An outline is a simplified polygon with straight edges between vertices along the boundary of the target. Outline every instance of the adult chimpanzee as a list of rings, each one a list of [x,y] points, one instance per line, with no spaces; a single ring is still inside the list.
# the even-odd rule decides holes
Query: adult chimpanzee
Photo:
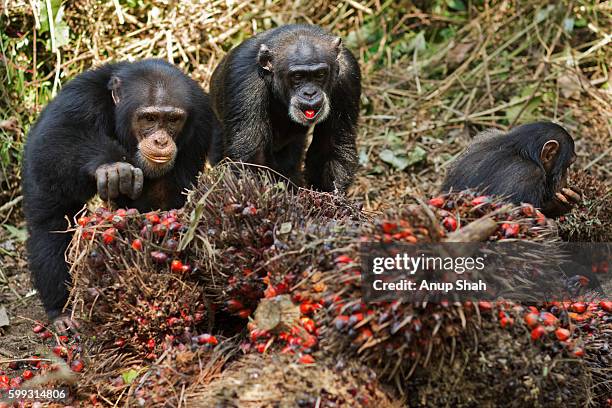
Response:
[[[135,63],[119,62],[85,72],[70,81],[44,110],[30,132],[25,147],[23,170],[24,207],[29,233],[27,248],[34,282],[50,319],[54,320],[58,328],[74,327],[76,323],[61,313],[68,296],[66,284],[69,276],[64,254],[71,238],[68,233],[59,233],[67,228],[66,216],[72,218],[96,192],[102,199],[114,201],[117,205],[135,207],[142,211],[159,208],[164,209],[180,207],[184,201],[183,190],[194,182],[206,159],[214,119],[208,97],[198,84],[172,65],[161,60],[145,60]]]
[[[545,122],[538,122],[517,127],[506,133],[494,129],[480,133],[468,148],[451,164],[442,187],[443,191],[479,188],[490,194],[507,196],[514,203],[526,202],[541,208],[545,215],[552,217],[558,216],[569,211],[573,205],[581,201],[580,192],[567,186],[567,171],[576,158],[573,139],[565,129],[553,123]]]
[[[287,25],[258,34],[245,41],[226,55],[213,73],[211,84],[211,97],[214,111],[224,131],[216,144],[218,150],[211,161],[216,162],[225,157],[240,161],[269,166],[300,185],[305,184],[321,190],[344,192],[353,181],[357,165],[357,158],[355,141],[361,89],[359,67],[353,55],[343,46],[340,38],[327,33],[321,27],[309,25]],[[308,130],[315,125],[311,143],[308,147]],[[302,174],[302,166],[305,158],[305,175]]]

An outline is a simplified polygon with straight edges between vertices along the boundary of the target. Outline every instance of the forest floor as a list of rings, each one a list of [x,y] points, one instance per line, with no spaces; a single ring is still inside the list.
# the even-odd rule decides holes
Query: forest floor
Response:
[[[0,89],[0,156],[2,160],[0,208],[0,361],[31,356],[41,344],[32,331],[33,322],[44,321],[44,312],[30,283],[24,248],[25,228],[19,201],[19,164],[24,137],[38,113],[59,85],[90,66],[114,59],[135,59],[153,56],[173,60],[207,88],[212,70],[225,51],[257,31],[290,22],[316,22],[341,35],[360,60],[363,78],[362,112],[358,140],[360,167],[356,181],[349,194],[352,199],[362,202],[365,210],[376,212],[408,203],[415,195],[434,195],[442,180],[445,166],[465,147],[477,132],[492,126],[504,130],[533,120],[554,120],[567,128],[576,140],[577,161],[573,168],[585,170],[609,184],[612,172],[612,112],[609,71],[612,12],[609,2],[564,1],[560,2],[500,1],[493,5],[486,2],[439,1],[420,8],[422,2],[396,7],[395,2],[318,0],[307,2],[258,1],[238,3],[217,1],[201,7],[188,0],[170,8],[160,1],[145,5],[138,1],[112,2],[80,0],[59,7],[59,2],[51,1],[56,27],[51,37],[46,9],[32,11],[31,2],[16,1],[0,12],[1,73],[4,84]],[[8,313],[8,324],[2,320],[2,309]]]

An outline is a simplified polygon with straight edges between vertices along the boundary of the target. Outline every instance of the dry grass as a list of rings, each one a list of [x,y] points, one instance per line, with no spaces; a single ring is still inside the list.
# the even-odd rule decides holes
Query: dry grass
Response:
[[[609,81],[611,6],[609,2],[591,3],[583,1],[545,2],[512,1],[486,2],[465,11],[452,10],[443,2],[330,1],[326,0],[286,2],[280,0],[187,2],[154,1],[143,7],[139,1],[112,1],[78,0],[66,5],[64,20],[71,30],[70,42],[56,50],[34,49],[31,42],[6,61],[8,70],[24,70],[23,89],[40,88],[34,97],[9,101],[9,116],[16,116],[25,129],[48,95],[69,78],[89,67],[111,60],[159,57],[173,61],[207,87],[212,70],[226,51],[254,33],[285,23],[306,22],[319,24],[343,36],[347,45],[358,55],[364,76],[363,111],[359,140],[362,168],[352,196],[365,202],[367,208],[375,210],[403,202],[412,192],[433,192],[438,186],[446,164],[467,144],[476,131],[489,127],[505,129],[517,124],[540,119],[559,121],[574,134],[580,159],[577,165],[604,179],[610,175],[612,167],[609,162],[612,114]],[[4,19],[20,38],[50,37],[48,32],[37,33],[36,24],[45,13],[36,18],[32,12],[32,1],[18,1],[11,4]],[[7,29],[6,55],[11,57],[12,31]]]

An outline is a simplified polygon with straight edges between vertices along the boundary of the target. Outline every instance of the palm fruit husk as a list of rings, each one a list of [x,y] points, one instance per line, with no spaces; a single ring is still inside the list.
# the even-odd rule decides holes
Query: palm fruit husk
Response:
[[[299,363],[286,356],[280,355],[247,355],[232,363],[219,379],[204,387],[198,385],[187,390],[188,402],[189,406],[216,407],[262,407],[349,407],[398,408],[404,405],[400,400],[393,398],[377,380],[373,371],[355,362],[347,362],[328,360],[310,364]]]
[[[580,189],[583,195],[583,202],[577,206],[568,214],[560,218],[558,222],[559,228],[559,234],[564,241],[583,242],[612,242],[612,187],[606,183],[584,171],[577,171],[570,174],[569,179],[569,185],[577,187]]]

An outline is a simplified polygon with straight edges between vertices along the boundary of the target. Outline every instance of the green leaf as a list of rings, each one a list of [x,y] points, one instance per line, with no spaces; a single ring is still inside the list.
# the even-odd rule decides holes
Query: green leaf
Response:
[[[446,0],[448,7],[456,11],[466,11],[466,7],[462,0]]]
[[[408,165],[410,166],[414,165],[425,160],[427,155],[427,154],[426,150],[425,150],[419,146],[417,146],[407,155]]]
[[[65,22],[63,18],[64,14],[64,8],[60,7],[57,13],[54,21],[55,25],[55,39],[56,47],[59,48],[63,47],[65,45],[69,44],[70,40],[69,35],[70,31],[68,26],[66,22]]]
[[[520,112],[520,122],[528,122],[536,119],[534,112],[538,107],[542,101],[542,97],[533,97],[529,102],[525,108],[523,109],[525,102],[523,102],[508,108],[506,111],[506,117],[509,123],[514,123]],[[519,98],[517,97],[511,99],[511,101]]]
[[[129,369],[121,374],[123,380],[125,384],[130,384],[137,378],[139,374],[138,370],[133,369]]]
[[[365,148],[361,148],[359,152],[359,165],[361,166],[365,166],[367,165],[369,161],[368,154],[367,150]]]
[[[15,239],[20,242],[25,242],[27,238],[27,233],[26,229],[20,229],[14,226],[10,225],[4,225],[4,227],[11,236]]]
[[[551,4],[546,7],[546,8],[538,10],[535,17],[536,22],[539,23],[543,21],[549,17],[551,13],[555,8],[555,6]]]
[[[396,155],[396,153],[388,149],[384,149],[386,150],[381,151],[379,155],[380,159],[384,162],[392,166],[399,171],[403,171],[408,165],[408,161],[406,157],[400,155]]]

